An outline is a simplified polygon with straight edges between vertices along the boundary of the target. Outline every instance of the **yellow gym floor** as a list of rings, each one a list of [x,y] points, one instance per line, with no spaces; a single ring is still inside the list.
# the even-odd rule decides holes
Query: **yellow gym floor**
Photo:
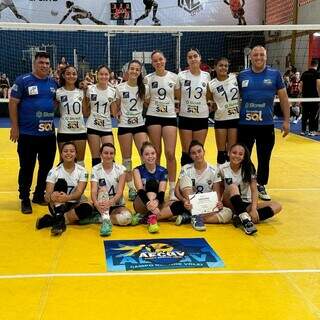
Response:
[[[49,229],[35,230],[35,219],[46,212],[46,208],[33,204],[33,215],[21,215],[17,191],[18,162],[15,144],[9,142],[9,130],[0,128],[0,319],[55,319],[128,319],[150,320],[161,319],[230,319],[234,320],[243,319],[301,320],[320,319],[320,173],[320,143],[294,134],[284,139],[277,130],[275,149],[273,153],[270,181],[267,188],[273,199],[282,203],[283,211],[276,217],[258,226],[258,233],[254,236],[249,236],[230,225],[208,225],[206,233],[200,233],[192,229],[190,225],[177,227],[172,223],[161,223],[160,233],[153,235],[148,234],[145,226],[125,227],[114,227],[111,239],[132,239],[204,237],[223,260],[225,268],[163,271],[110,273],[106,272],[103,240],[99,235],[99,225],[79,226],[68,226],[67,231],[60,237],[51,237]],[[210,129],[206,146],[208,161],[214,164],[216,156],[213,130]],[[89,169],[91,159],[87,149],[86,164]],[[177,147],[177,160],[180,156],[180,147]],[[135,153],[135,165],[139,162]],[[121,160],[118,152],[117,161]]]

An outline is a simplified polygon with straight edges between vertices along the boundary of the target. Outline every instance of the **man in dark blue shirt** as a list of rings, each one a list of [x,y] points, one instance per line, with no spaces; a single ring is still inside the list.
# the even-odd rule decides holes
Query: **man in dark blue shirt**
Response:
[[[275,95],[278,95],[284,118],[282,127],[283,137],[288,136],[290,129],[289,118],[290,108],[286,89],[281,75],[279,71],[266,65],[267,57],[266,49],[261,46],[256,46],[251,51],[250,56],[252,64],[250,68],[242,71],[238,77],[239,87],[242,100],[240,109],[239,132],[239,136],[238,140],[246,145],[251,153],[254,143],[256,144],[258,162],[257,175],[258,191],[259,197],[263,200],[271,200],[265,189],[265,185],[268,183],[270,158],[275,141],[273,117],[273,103]]]
[[[18,181],[19,185],[19,197],[21,200],[21,211],[26,214],[32,213],[32,209],[29,197],[36,160],[38,158],[39,167],[36,187],[32,202],[40,204],[44,204],[44,193],[46,185],[46,178],[49,171],[53,165],[56,149],[56,143],[54,125],[54,103],[57,84],[49,75],[50,62],[48,53],[44,52],[38,52],[35,56],[33,68],[33,72],[18,77],[13,85],[9,102],[9,112],[11,123],[10,139],[14,142],[18,142],[18,151],[20,166]]]

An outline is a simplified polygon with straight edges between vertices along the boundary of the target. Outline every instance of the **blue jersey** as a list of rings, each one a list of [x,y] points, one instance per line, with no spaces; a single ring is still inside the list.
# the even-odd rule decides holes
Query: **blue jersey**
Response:
[[[21,134],[41,136],[54,134],[54,127],[53,123],[54,115],[54,104],[55,92],[57,88],[56,82],[50,77],[42,79],[37,78],[31,73],[17,77],[12,89],[11,94],[12,97],[20,100],[18,107],[18,114],[19,130]]]
[[[144,164],[143,164],[135,168],[139,170],[139,171],[144,188],[145,188],[146,182],[149,180],[155,180],[159,183],[162,181],[167,181],[167,173],[168,175],[167,169],[161,166],[157,165],[156,166],[156,170],[153,172],[149,172],[145,166]]]
[[[250,68],[239,73],[238,81],[241,97],[242,98],[240,110],[240,116],[239,125],[273,125],[273,106],[274,98],[278,90],[285,87],[282,77],[279,71],[268,66],[267,65],[263,72],[256,73]]]

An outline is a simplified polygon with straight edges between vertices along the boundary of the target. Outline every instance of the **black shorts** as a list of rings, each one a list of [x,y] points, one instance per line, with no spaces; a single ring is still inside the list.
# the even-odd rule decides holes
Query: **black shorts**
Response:
[[[150,10],[152,8],[154,1],[155,0],[143,0],[144,6],[145,4],[145,9],[148,10]]]
[[[147,130],[145,125],[141,125],[143,126],[135,127],[118,127],[118,131],[117,135],[119,136],[120,135],[129,134],[129,133],[134,135],[142,132],[147,133]]]
[[[238,128],[238,123],[239,119],[235,119],[231,120],[225,120],[219,121],[215,120],[214,127],[216,129],[223,129]]]
[[[113,136],[113,135],[112,131],[101,131],[89,128],[87,128],[87,134],[94,135],[98,135],[99,137],[108,136]]]
[[[208,118],[192,118],[179,116],[178,121],[178,125],[179,129],[186,130],[196,131],[203,130],[207,130],[208,128]]]
[[[153,125],[160,125],[161,127],[170,126],[177,127],[177,119],[176,117],[172,118],[160,117],[147,115],[146,118],[146,125],[147,127]]]
[[[57,135],[57,139],[58,143],[62,143],[72,141],[83,140],[87,140],[87,133],[79,133],[75,134],[71,133],[58,133]]]

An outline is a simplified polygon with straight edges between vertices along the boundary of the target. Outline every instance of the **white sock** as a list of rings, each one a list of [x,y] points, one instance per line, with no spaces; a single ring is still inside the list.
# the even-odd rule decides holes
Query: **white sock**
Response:
[[[101,215],[103,221],[104,220],[110,220],[109,210],[108,210]]]
[[[135,188],[133,180],[131,180],[127,182],[127,185],[129,189],[135,189]]]

